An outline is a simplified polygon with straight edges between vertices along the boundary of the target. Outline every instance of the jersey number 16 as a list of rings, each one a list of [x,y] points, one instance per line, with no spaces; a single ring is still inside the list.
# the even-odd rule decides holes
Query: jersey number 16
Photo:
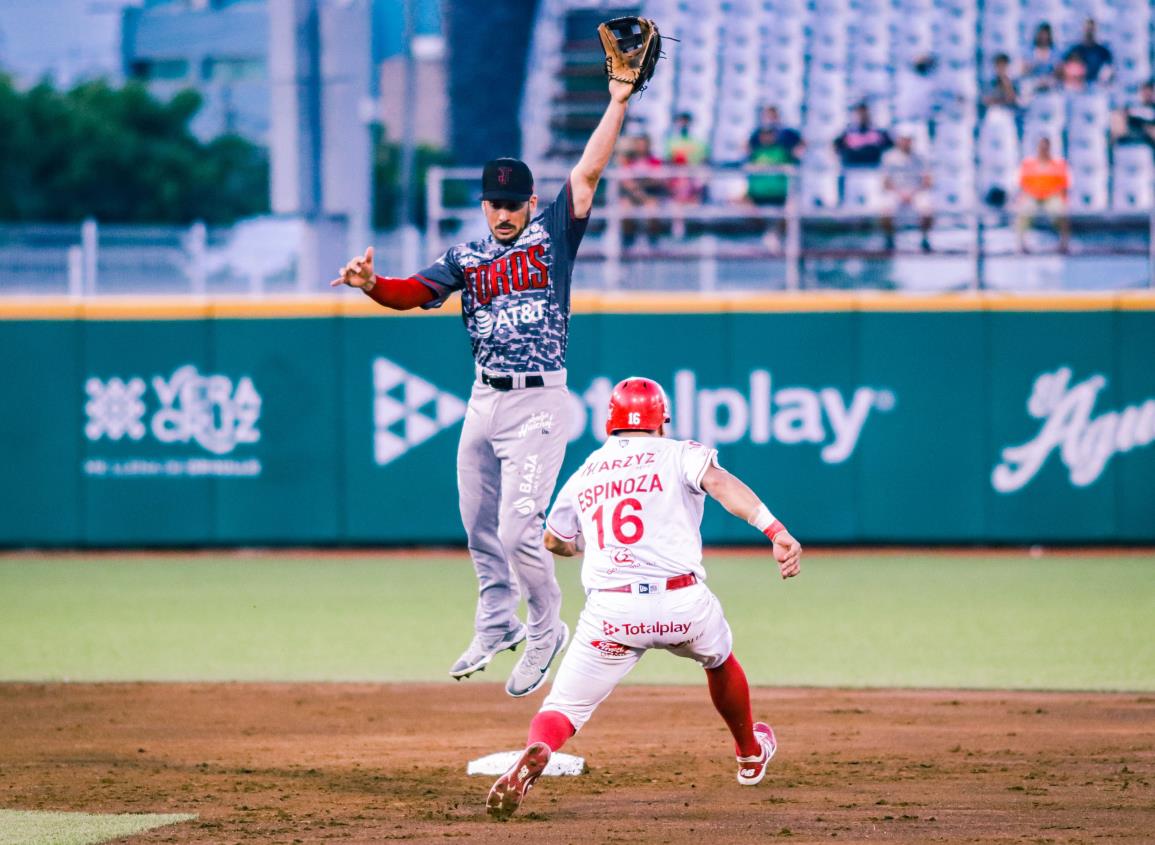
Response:
[[[644,533],[644,525],[640,517],[635,513],[626,513],[627,508],[633,511],[640,511],[642,507],[640,501],[635,498],[627,498],[621,500],[613,510],[611,518],[610,528],[614,538],[618,543],[626,545],[637,543],[642,537]],[[597,526],[597,537],[599,549],[605,549],[604,504],[599,506],[592,516]]]

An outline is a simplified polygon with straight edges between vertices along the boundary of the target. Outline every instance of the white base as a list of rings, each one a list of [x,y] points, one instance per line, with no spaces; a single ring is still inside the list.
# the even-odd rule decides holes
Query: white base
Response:
[[[497,752],[469,762],[467,766],[467,775],[484,775],[499,776],[505,773],[516,761],[523,749],[509,751]],[[575,776],[583,774],[585,770],[585,759],[559,752],[551,755],[550,760],[542,774],[546,776]]]

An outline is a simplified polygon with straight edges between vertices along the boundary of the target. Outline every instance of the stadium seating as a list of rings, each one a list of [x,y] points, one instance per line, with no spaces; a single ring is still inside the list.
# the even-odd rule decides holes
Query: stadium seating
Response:
[[[1115,210],[1126,212],[1149,209],[1155,206],[1155,165],[1150,147],[1142,144],[1127,144],[1116,147],[1114,155],[1112,205]]]
[[[922,127],[915,146],[931,163],[936,204],[949,211],[967,211],[998,187],[1006,197],[1015,193],[1018,165],[1043,134],[1052,139],[1055,152],[1068,156],[1072,174],[1071,206],[1080,211],[1143,211],[1155,202],[1149,148],[1109,148],[1110,109],[1120,107],[1151,74],[1154,19],[1151,0],[725,0],[703,3],[692,0],[638,0],[633,4],[600,0],[542,0],[531,57],[535,81],[528,86],[522,116],[529,158],[572,157],[577,130],[566,147],[562,134],[584,107],[595,116],[601,105],[586,89],[567,91],[552,82],[566,66],[567,49],[596,72],[600,52],[591,37],[571,34],[565,23],[567,14],[640,14],[657,19],[673,40],[664,47],[668,58],[643,96],[631,106],[631,118],[661,151],[674,113],[690,112],[695,133],[709,145],[713,164],[741,163],[761,106],[777,104],[785,123],[799,128],[810,150],[824,150],[803,160],[799,182],[802,208],[866,210],[878,205],[878,181],[860,174],[841,179],[837,160],[827,155],[830,142],[845,128],[853,104],[868,101],[876,126],[913,122]],[[1017,61],[1028,53],[1038,24],[1050,23],[1059,53],[1080,39],[1087,16],[1097,20],[1099,36],[1115,53],[1113,84],[1079,93],[1025,91],[1022,112],[981,107],[981,92],[990,80],[992,56],[1003,51]],[[914,64],[931,53],[935,59],[932,73],[915,73]],[[551,140],[529,128],[555,126]]]

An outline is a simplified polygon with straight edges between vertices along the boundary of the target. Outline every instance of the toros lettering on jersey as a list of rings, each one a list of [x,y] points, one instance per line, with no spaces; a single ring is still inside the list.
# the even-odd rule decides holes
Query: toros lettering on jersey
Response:
[[[577,497],[578,505],[583,512],[596,505],[607,498],[612,498],[643,493],[662,492],[664,488],[659,475],[647,473],[639,476],[594,484],[580,491]]]
[[[531,289],[541,289],[549,286],[549,267],[542,259],[545,249],[543,244],[535,244],[524,250],[518,250],[486,264],[463,268],[466,285],[472,288],[476,303],[486,305],[496,297],[518,293]]]
[[[582,473],[585,477],[598,472],[629,468],[634,466],[653,465],[655,461],[655,452],[650,452],[628,455],[623,458],[616,458],[611,461],[603,460],[589,463],[582,469]]]

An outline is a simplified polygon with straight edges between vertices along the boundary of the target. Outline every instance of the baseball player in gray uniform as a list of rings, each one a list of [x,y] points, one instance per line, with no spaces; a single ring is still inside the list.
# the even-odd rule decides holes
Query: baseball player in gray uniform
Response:
[[[501,158],[488,162],[483,169],[481,205],[491,234],[483,239],[453,246],[432,265],[407,278],[385,278],[374,273],[372,247],[346,264],[332,284],[358,287],[378,303],[395,309],[438,308],[456,291],[462,292],[462,318],[470,336],[477,372],[460,439],[457,466],[460,511],[479,585],[474,638],[449,672],[457,680],[484,669],[496,654],[529,639],[507,682],[506,691],[517,698],[533,692],[545,682],[555,657],[568,643],[569,629],[560,619],[561,593],[555,577],[553,558],[543,547],[544,515],[554,489],[571,427],[565,370],[573,263],[591,213],[595,190],[619,137],[633,85],[610,79],[610,102],[581,157],[553,202],[539,211],[531,170],[519,159]],[[525,625],[520,622],[516,611],[523,591],[529,608]]]

